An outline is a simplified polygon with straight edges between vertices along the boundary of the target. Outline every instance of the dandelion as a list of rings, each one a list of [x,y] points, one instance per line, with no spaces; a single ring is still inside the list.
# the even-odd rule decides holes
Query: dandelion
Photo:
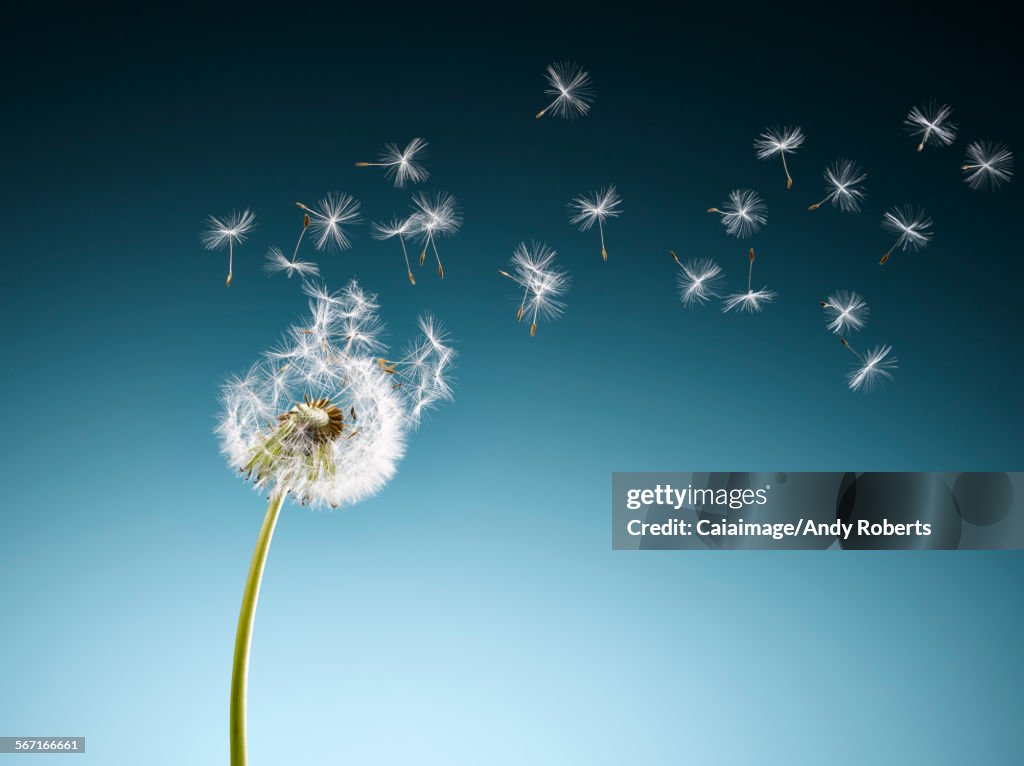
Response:
[[[842,335],[849,331],[859,331],[865,326],[869,312],[868,306],[865,300],[855,292],[839,290],[828,296],[827,300],[820,302],[820,306],[825,310],[828,320],[827,328],[835,334]]]
[[[562,299],[571,284],[568,275],[554,263],[557,252],[543,243],[534,243],[529,246],[521,242],[515,249],[511,262],[511,273],[499,269],[501,275],[513,281],[524,289],[517,313],[517,321],[521,321],[524,315],[529,312],[531,316],[530,336],[535,336],[538,319],[542,318],[550,321],[558,318],[565,311],[565,304]]]
[[[601,252],[604,262],[608,259],[604,237],[603,226],[606,219],[620,216],[622,211],[620,209],[621,199],[613,185],[599,191],[577,197],[569,205],[571,215],[570,223],[577,225],[580,231],[588,231],[596,222],[599,228],[601,243]]]
[[[400,149],[396,144],[388,143],[380,157],[378,162],[356,162],[355,167],[384,167],[386,177],[393,179],[394,187],[399,188],[404,186],[406,182],[419,183],[427,180],[429,173],[417,158],[422,159],[428,145],[426,141],[420,138],[414,138],[404,149]]]
[[[894,380],[890,370],[896,369],[898,360],[891,355],[892,347],[887,345],[875,347],[864,354],[857,352],[845,338],[840,338],[841,343],[857,357],[858,362],[852,370],[846,375],[849,388],[855,391],[859,390],[870,391],[884,386],[884,382]]]
[[[781,158],[787,181],[787,189],[792,188],[793,182],[788,169],[786,154],[792,154],[804,143],[805,135],[800,127],[781,128],[766,129],[754,142],[754,147],[757,152],[757,158],[763,160],[769,159],[777,156]]]
[[[985,189],[994,190],[1013,178],[1013,155],[1005,145],[992,142],[976,142],[968,145],[964,162],[961,168],[965,175],[964,181],[974,190]]]
[[[748,291],[728,295],[723,303],[723,312],[728,312],[737,309],[741,312],[757,313],[761,311],[764,304],[773,302],[776,297],[776,293],[764,287],[757,291],[752,290],[752,270],[755,259],[755,249],[750,248],[748,256]]]
[[[839,159],[825,170],[824,176],[827,195],[820,201],[809,206],[808,210],[812,211],[829,202],[843,212],[858,212],[865,195],[861,185],[868,175],[855,162],[845,159]]]
[[[273,246],[268,249],[264,270],[269,274],[285,271],[289,279],[296,274],[302,277],[314,277],[319,275],[319,267],[314,263],[297,259],[289,260],[278,247]]]
[[[412,285],[416,284],[414,276],[411,270],[406,244],[405,237],[413,233],[415,223],[412,216],[404,219],[394,218],[388,223],[372,223],[371,237],[380,240],[385,240],[397,237],[400,241],[407,269],[408,278]]]
[[[767,223],[766,214],[767,208],[759,195],[755,191],[744,189],[730,191],[728,202],[723,205],[722,209],[712,207],[706,212],[719,214],[727,234],[740,238],[748,238],[757,232]]]
[[[897,235],[897,239],[889,250],[884,254],[878,263],[885,264],[895,250],[899,249],[905,252],[922,250],[932,239],[932,221],[924,209],[919,208],[915,210],[912,206],[906,205],[899,207],[895,207],[886,212],[883,217],[882,224],[883,229]]]
[[[241,212],[233,211],[230,215],[219,218],[212,215],[208,217],[208,227],[200,236],[201,241],[207,250],[220,250],[226,245],[229,250],[229,266],[225,286],[229,288],[233,277],[233,245],[243,243],[246,239],[248,233],[255,227],[255,215],[248,208]]]
[[[705,258],[688,260],[684,265],[673,251],[669,252],[680,270],[677,274],[677,281],[681,302],[687,307],[708,302],[711,298],[719,296],[718,287],[723,278],[723,273],[720,267],[712,260]]]
[[[595,98],[595,94],[589,74],[576,64],[565,62],[550,65],[547,69],[545,77],[549,87],[545,89],[545,93],[556,98],[536,115],[537,120],[550,111],[553,116],[569,119],[586,116]]]
[[[316,207],[311,208],[300,202],[295,203],[304,213],[303,228],[299,236],[293,256],[293,261],[297,254],[306,230],[310,229],[315,240],[314,245],[320,252],[325,249],[342,251],[351,247],[351,242],[344,226],[361,223],[360,203],[349,194],[332,192],[318,202]]]
[[[904,125],[911,135],[921,137],[917,146],[917,151],[922,151],[926,145],[947,146],[954,142],[957,134],[957,125],[949,121],[953,111],[951,107],[947,105],[940,106],[935,102],[931,102],[918,106],[913,107],[904,120]]]
[[[230,697],[230,763],[241,766],[247,763],[246,720],[246,693],[251,641],[258,596],[271,539],[285,498],[313,507],[349,505],[376,493],[391,479],[405,450],[408,435],[419,422],[422,410],[452,396],[448,378],[455,356],[438,324],[428,317],[420,321],[424,339],[413,344],[417,354],[401,363],[379,364],[378,322],[376,301],[353,282],[336,294],[310,285],[310,323],[291,328],[282,346],[264,355],[246,375],[229,381],[223,389],[223,410],[216,428],[226,460],[259,490],[269,493],[269,505],[258,537],[243,596],[235,644]]]
[[[444,278],[444,270],[436,244],[436,239],[441,236],[453,236],[461,228],[462,219],[456,199],[448,193],[440,191],[430,195],[418,192],[413,198],[414,212],[410,218],[411,224],[411,232],[418,235],[423,245],[419,261],[420,267],[424,263],[428,248],[432,250],[437,261],[439,278]]]

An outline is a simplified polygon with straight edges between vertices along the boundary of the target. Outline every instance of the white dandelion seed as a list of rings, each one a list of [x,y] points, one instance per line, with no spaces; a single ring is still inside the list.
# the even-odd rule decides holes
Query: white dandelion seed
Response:
[[[273,246],[268,249],[264,270],[269,274],[286,272],[288,279],[297,274],[301,277],[314,277],[319,275],[319,267],[314,263],[295,259],[290,261],[277,246]]]
[[[378,162],[356,162],[355,167],[384,167],[386,177],[393,179],[395,188],[402,188],[406,182],[420,183],[428,179],[429,173],[420,161],[426,153],[428,143],[420,138],[415,138],[403,149],[399,148],[396,144],[388,143],[380,157]]]
[[[236,636],[230,695],[231,762],[247,763],[246,699],[251,641],[260,586],[270,544],[285,497],[313,507],[350,505],[375,494],[393,477],[404,454],[408,435],[420,422],[423,410],[451,397],[449,374],[455,356],[440,326],[428,316],[419,322],[425,338],[412,344],[413,356],[394,363],[369,355],[367,346],[352,340],[353,322],[371,335],[378,324],[375,297],[365,293],[353,282],[341,292],[331,293],[316,285],[310,288],[312,315],[310,322],[323,333],[319,342],[309,342],[305,326],[295,326],[286,335],[285,345],[265,354],[249,372],[226,383],[222,393],[223,407],[216,430],[227,462],[271,498],[257,542],[244,592]]]
[[[227,216],[221,217],[209,216],[207,220],[207,228],[200,236],[201,242],[207,250],[220,250],[226,245],[229,250],[229,266],[225,286],[230,286],[233,276],[233,247],[244,242],[248,233],[255,227],[255,215],[248,208],[241,212],[234,211]]]
[[[596,223],[599,229],[601,244],[601,252],[604,262],[608,259],[603,230],[604,222],[609,218],[615,218],[621,215],[621,199],[616,190],[616,186],[612,185],[598,191],[576,197],[569,205],[570,215],[570,223],[577,225],[580,231],[588,231]]]
[[[332,192],[319,201],[315,207],[309,207],[300,202],[295,203],[304,213],[303,229],[298,239],[293,256],[294,260],[307,228],[311,230],[316,249],[322,251],[326,249],[342,251],[351,247],[351,241],[344,227],[361,223],[360,203],[349,194]]]
[[[892,253],[898,249],[905,252],[922,250],[929,243],[932,237],[932,220],[923,208],[915,208],[909,205],[894,207],[885,213],[882,220],[882,229],[897,235],[897,239],[889,250],[884,254],[879,263],[884,264],[888,261]]]
[[[596,95],[589,75],[577,64],[566,62],[552,64],[548,67],[545,76],[548,83],[545,93],[555,97],[551,103],[535,115],[537,119],[549,112],[554,116],[572,120],[584,116],[588,113]]]
[[[756,150],[758,159],[765,160],[777,156],[781,158],[787,181],[787,189],[792,188],[793,182],[789,172],[786,158],[786,154],[794,154],[806,139],[801,127],[778,128],[767,129],[753,142]]]
[[[752,290],[752,270],[755,259],[755,249],[750,248],[748,256],[748,286],[747,291],[728,295],[723,303],[723,312],[727,313],[735,309],[744,312],[757,313],[763,309],[763,305],[773,302],[778,294],[764,287],[756,291]]]
[[[447,192],[437,191],[430,195],[421,192],[412,197],[413,213],[409,219],[412,233],[418,236],[423,246],[418,265],[422,266],[425,260],[428,248],[432,250],[437,261],[439,278],[444,279],[444,270],[436,244],[437,237],[453,236],[462,226],[462,217],[456,198]]]
[[[867,392],[884,386],[885,381],[890,381],[894,379],[891,371],[897,368],[898,364],[896,357],[891,355],[892,347],[887,345],[875,347],[862,354],[856,351],[845,338],[840,338],[842,344],[852,352],[859,361],[847,375],[847,380],[849,388],[854,391],[863,390]]]
[[[868,306],[865,300],[856,292],[840,290],[828,296],[827,300],[820,302],[820,306],[825,310],[828,319],[827,328],[835,334],[842,335],[850,331],[859,331],[865,326],[869,312]]]
[[[450,373],[456,354],[447,333],[441,324],[428,313],[418,319],[421,336],[406,346],[400,358],[396,361],[378,357],[378,366],[386,373],[393,376],[396,386],[403,388],[411,403],[410,413],[413,420],[418,423],[423,412],[441,401],[451,400],[453,393],[450,378]]]
[[[682,304],[687,307],[707,303],[710,299],[719,295],[718,288],[723,278],[722,269],[713,261],[706,258],[692,259],[683,264],[673,250],[669,252],[680,270],[677,274],[677,283]]]
[[[740,189],[730,192],[728,202],[724,204],[721,209],[713,207],[708,209],[708,213],[718,213],[721,217],[721,221],[726,230],[727,234],[740,238],[748,238],[761,229],[767,222],[766,216],[767,208],[760,196],[754,190]]]
[[[820,201],[809,206],[808,210],[812,212],[828,202],[843,212],[859,212],[862,202],[866,195],[861,186],[868,175],[854,162],[847,159],[839,159],[827,168],[824,173],[826,196]]]
[[[561,316],[565,309],[565,304],[562,299],[570,285],[569,277],[561,268],[555,265],[556,251],[542,243],[533,243],[528,247],[525,242],[519,244],[513,253],[510,272],[499,270],[501,275],[512,280],[524,290],[517,311],[517,321],[521,321],[526,312],[531,314],[530,336],[535,336],[538,319],[554,320]]]
[[[968,145],[964,162],[961,168],[965,175],[964,181],[974,190],[985,189],[994,190],[1011,180],[1013,175],[1013,155],[1005,145],[993,142],[980,142],[976,141]]]
[[[917,151],[922,151],[927,145],[942,146],[948,146],[954,142],[957,134],[957,125],[950,120],[953,110],[949,105],[939,105],[935,102],[930,102],[919,106],[913,107],[904,120],[905,127],[911,135],[919,137]]]
[[[407,269],[407,276],[412,285],[416,284],[410,265],[405,238],[414,233],[414,221],[412,216],[403,219],[392,218],[390,222],[384,223],[372,223],[371,235],[374,239],[385,240],[397,237],[400,242]]]

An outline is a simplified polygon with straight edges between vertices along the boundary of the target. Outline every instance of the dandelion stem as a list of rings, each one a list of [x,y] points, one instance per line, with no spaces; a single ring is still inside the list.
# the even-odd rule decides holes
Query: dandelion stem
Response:
[[[865,361],[861,354],[855,350],[849,342],[844,338],[839,338],[842,345],[848,349],[863,363]]]
[[[299,249],[305,233],[308,227],[309,216],[307,214],[304,219],[304,225],[302,230],[300,234],[293,252],[293,256],[292,261],[294,262],[296,260]]]
[[[832,196],[832,194],[828,195],[820,201],[809,206],[808,210],[813,211],[817,209],[827,202]]]
[[[604,261],[608,261],[608,257],[605,245],[603,230],[603,223],[600,219],[598,220],[602,251],[602,256]]]
[[[228,287],[230,286],[233,276],[233,242],[229,241],[229,268],[225,286]]]
[[[785,151],[782,151],[781,154],[782,161],[786,175],[787,179],[787,189],[791,189],[793,182],[789,172],[785,154]]]
[[[401,244],[405,261],[407,268],[408,277],[412,285],[415,285],[415,279],[413,275],[409,261],[407,250],[404,238],[402,235],[399,235],[399,239]]]
[[[230,698],[230,766],[247,766],[246,713],[247,680],[251,642],[256,607],[264,568],[273,534],[285,496],[284,492],[276,491],[271,499],[258,536],[246,583],[240,611],[234,652]]]
[[[430,243],[433,251],[437,260],[438,266],[438,270],[440,278],[443,279],[444,275],[444,271],[439,254],[437,250],[436,245],[432,237],[431,236]]]

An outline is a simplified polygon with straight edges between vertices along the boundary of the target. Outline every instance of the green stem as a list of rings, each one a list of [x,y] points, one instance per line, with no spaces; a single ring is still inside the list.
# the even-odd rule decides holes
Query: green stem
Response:
[[[275,492],[271,499],[260,531],[248,574],[240,611],[234,652],[230,698],[230,742],[231,766],[247,766],[246,713],[247,680],[251,640],[256,607],[264,568],[274,530],[286,492]]]

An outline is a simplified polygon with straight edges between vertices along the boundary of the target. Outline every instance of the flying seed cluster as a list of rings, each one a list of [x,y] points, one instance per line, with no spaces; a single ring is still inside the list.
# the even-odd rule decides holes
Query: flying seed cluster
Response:
[[[371,223],[371,237],[376,240],[397,240],[409,285],[417,285],[416,269],[429,259],[435,262],[439,280],[447,274],[438,242],[459,233],[463,222],[461,208],[453,195],[436,190],[413,193],[408,213]],[[305,238],[310,238],[316,251],[343,251],[351,248],[351,228],[362,223],[360,203],[348,194],[331,192],[312,205],[296,202],[302,214],[302,225],[290,257],[276,245],[268,249],[265,266],[266,273],[308,279],[319,275],[319,265],[299,256]],[[546,244],[521,242],[514,250],[509,265],[498,274],[516,284],[514,297],[516,321],[529,320],[529,336],[535,336],[540,322],[562,316],[571,279],[557,263],[557,252]],[[673,250],[679,299],[685,307],[694,308],[720,298],[723,313],[759,313],[779,297],[766,286],[753,288],[754,248],[748,248],[746,288],[722,295],[725,274],[716,261],[705,257],[681,259]],[[849,343],[848,334],[864,329],[869,311],[866,301],[856,292],[837,289],[820,302],[828,328],[858,360],[847,381],[852,390],[870,390],[891,379],[896,362],[888,345],[874,346],[862,354]],[[597,96],[589,73],[573,62],[551,64],[544,74],[547,102],[535,116],[573,120],[588,116]],[[896,254],[922,251],[933,239],[933,222],[927,211],[916,204],[891,205],[882,215],[881,226],[890,238],[878,262],[885,266]],[[842,213],[861,213],[868,175],[856,161],[841,156],[823,169],[823,196],[807,206],[809,213],[827,207]],[[1004,144],[989,141],[969,142],[960,168],[965,182],[971,190],[994,190],[1013,180],[1014,156]],[[608,261],[607,225],[622,214],[622,200],[614,184],[575,197],[568,203],[569,223],[586,233],[597,227],[602,261]],[[757,190],[735,187],[719,205],[706,210],[717,216],[727,235],[750,240],[768,224],[767,205]],[[903,121],[917,151],[949,147],[960,134],[950,105],[929,102],[912,107]],[[414,138],[404,146],[388,142],[375,161],[355,162],[356,168],[381,168],[396,189],[427,181],[430,175],[424,163],[428,145],[423,138]],[[780,162],[788,191],[795,185],[792,166],[807,137],[802,126],[766,127],[753,141],[754,155],[758,160]],[[227,285],[232,284],[234,249],[245,241],[255,225],[255,215],[248,209],[221,217],[210,217],[200,239],[208,250],[229,250]],[[376,368],[390,378],[403,379],[402,363],[379,358]],[[288,415],[287,423],[298,422],[321,409],[314,401]]]

